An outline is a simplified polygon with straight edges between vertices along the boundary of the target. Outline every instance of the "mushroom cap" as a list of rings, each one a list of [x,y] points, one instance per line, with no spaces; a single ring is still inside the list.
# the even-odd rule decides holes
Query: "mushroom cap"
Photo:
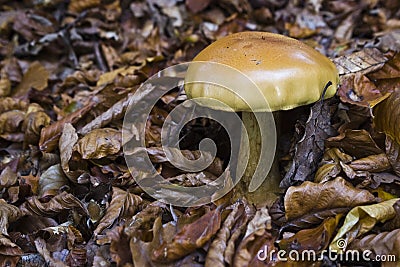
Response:
[[[189,98],[196,98],[200,97],[209,98],[223,102],[235,111],[250,111],[257,112],[285,110],[315,102],[319,99],[327,83],[332,82],[325,94],[325,98],[331,97],[336,93],[339,77],[335,66],[328,58],[309,46],[293,38],[277,34],[265,32],[240,32],[222,38],[209,45],[194,58],[193,62],[204,62],[200,64],[190,65],[185,77],[185,91]],[[222,106],[212,104],[211,108],[220,109],[226,109]],[[228,69],[232,69],[243,75],[234,75],[235,72]],[[213,62],[221,64],[207,64],[207,62]],[[247,77],[247,85],[242,78]],[[249,80],[256,84],[250,85]]]

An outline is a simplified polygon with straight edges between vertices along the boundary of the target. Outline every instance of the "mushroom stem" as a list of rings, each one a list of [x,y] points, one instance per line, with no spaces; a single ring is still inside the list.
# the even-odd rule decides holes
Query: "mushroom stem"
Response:
[[[278,195],[282,190],[278,187],[281,179],[279,171],[279,167],[277,157],[268,160],[274,160],[268,174],[267,168],[264,173],[266,177],[261,185],[254,192],[249,192],[249,186],[258,165],[262,168],[267,164],[259,161],[262,147],[261,144],[262,138],[255,114],[251,112],[242,112],[242,120],[248,135],[248,140],[243,140],[246,138],[242,135],[239,153],[239,161],[238,159],[239,168],[243,168],[243,164],[247,164],[243,176],[238,185],[238,189],[236,192],[236,197],[244,197],[251,203],[257,206],[271,205],[276,199]],[[246,157],[247,145],[249,149],[249,153],[248,162],[240,159]],[[276,123],[279,129],[279,119],[276,113],[274,111],[274,116]],[[266,145],[276,145],[273,143],[269,144],[263,144]]]

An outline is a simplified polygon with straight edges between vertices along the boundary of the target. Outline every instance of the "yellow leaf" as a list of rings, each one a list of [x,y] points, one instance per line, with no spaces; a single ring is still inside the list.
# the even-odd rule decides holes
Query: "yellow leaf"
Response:
[[[342,244],[348,244],[352,242],[355,238],[369,231],[374,227],[376,223],[380,222],[384,222],[391,219],[396,216],[396,212],[393,206],[400,198],[399,198],[389,200],[376,204],[365,206],[359,206],[354,208],[348,213],[342,226],[333,240],[330,245],[330,249],[338,251],[347,247]]]

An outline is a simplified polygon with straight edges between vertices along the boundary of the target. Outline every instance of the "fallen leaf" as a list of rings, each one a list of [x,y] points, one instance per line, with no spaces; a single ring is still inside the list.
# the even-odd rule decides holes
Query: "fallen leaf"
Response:
[[[353,130],[347,129],[344,133],[334,137],[329,138],[326,142],[326,146],[331,148],[335,147],[343,149],[346,153],[353,156],[357,158],[362,158],[377,154],[383,153],[382,149],[378,147],[374,140],[371,136],[370,133],[365,130]]]
[[[274,262],[270,257],[273,250],[277,251],[275,244],[274,246],[275,237],[268,231],[264,228],[260,228],[242,240],[238,246],[234,259],[233,266],[235,267],[258,266],[256,267],[267,266],[274,266]],[[265,260],[258,259],[258,255],[261,250],[263,252],[260,253],[261,257],[265,256]]]
[[[57,195],[60,189],[64,186],[68,184],[68,181],[63,172],[59,163],[48,168],[45,172],[40,175],[38,189],[38,194],[40,198],[44,197],[53,196]]]
[[[363,204],[371,203],[377,201],[371,193],[366,190],[354,188],[354,187],[340,176],[335,179],[322,184],[305,181],[302,185],[290,187],[287,191],[284,199],[286,215],[287,220],[291,220],[312,212],[315,212],[335,208],[354,207]]]
[[[83,159],[98,159],[107,156],[115,154],[121,149],[121,132],[115,129],[109,128],[102,128],[100,129],[95,129],[90,132],[78,141],[74,147],[74,150],[81,154]]]
[[[400,176],[400,144],[394,140],[389,136],[387,136],[386,139],[385,143],[386,149],[386,154],[390,163],[392,167],[394,172],[399,176]]]
[[[158,262],[169,262],[177,260],[203,246],[215,235],[220,228],[221,222],[221,212],[219,208],[217,208],[207,213],[192,223],[184,226],[182,228],[174,237],[171,242],[167,243],[162,243],[160,247],[153,252],[152,259]]]
[[[317,254],[321,252],[326,249],[329,245],[331,239],[335,233],[335,232],[340,220],[343,215],[339,213],[337,216],[325,219],[322,224],[315,228],[301,230],[291,237],[280,240],[277,242],[280,249],[284,249],[288,253],[293,250],[295,250],[301,253],[305,250],[312,250]]]
[[[330,249],[338,251],[344,250],[347,248],[342,246],[338,240],[345,240],[348,245],[356,238],[366,233],[372,229],[378,222],[384,222],[393,218],[396,214],[393,204],[400,200],[399,198],[389,200],[376,204],[365,206],[358,206],[354,208],[348,213],[342,226],[332,241],[330,245]]]
[[[232,210],[224,221],[215,238],[212,242],[208,250],[205,263],[205,267],[224,267],[225,263],[224,254],[227,248],[227,245],[232,229],[238,218],[244,211],[244,207],[242,203],[238,202],[233,204]]]
[[[77,181],[78,176],[83,172],[81,171],[71,171],[70,169],[69,162],[71,158],[73,152],[73,148],[76,143],[78,140],[78,136],[75,129],[72,124],[68,123],[65,123],[59,141],[60,158],[62,170],[69,180],[76,183]]]
[[[45,89],[48,85],[48,81],[50,74],[48,70],[39,62],[37,61],[33,61],[35,62],[31,63],[27,71],[25,72],[21,81],[18,85],[13,92],[13,96],[15,97],[22,96],[26,94],[30,88],[33,88],[39,91],[41,91]]]
[[[42,129],[40,138],[39,143],[39,149],[45,152],[50,152],[54,150],[58,144],[65,123],[69,123],[73,124],[75,123],[95,106],[95,102],[92,101],[86,105],[82,108],[74,112],[69,114],[65,117],[63,119],[59,120],[52,124]]]
[[[336,208],[324,210],[318,212],[307,214],[303,216],[290,221],[283,225],[280,230],[281,233],[289,231],[290,232],[296,232],[302,229],[309,229],[321,224],[324,220],[330,217],[334,217],[339,214],[346,214],[351,208],[343,207],[345,208]]]
[[[331,114],[330,113],[330,105],[332,104],[332,100],[320,100],[311,107],[311,112],[306,123],[304,136],[301,139],[296,145],[294,157],[287,172],[281,182],[279,187],[286,188],[292,185],[294,185],[307,180],[312,180],[318,167],[319,162],[322,158],[324,150],[324,143],[327,138],[336,134],[330,123]]]
[[[395,90],[388,98],[375,107],[374,112],[374,124],[378,131],[382,131],[387,135],[400,144],[400,127],[399,129],[400,121],[399,122],[400,114],[400,90]]]
[[[379,261],[385,256],[386,261],[381,261],[382,267],[398,266],[400,257],[400,229],[397,229],[390,232],[384,232],[377,234],[373,234],[367,235],[359,239],[355,239],[348,247],[349,250],[357,250],[363,252],[369,250],[373,254],[369,255],[369,259]],[[381,258],[375,257],[380,256]]]
[[[138,207],[142,202],[142,198],[138,196],[127,191],[125,191],[117,187],[113,187],[112,191],[113,193],[112,197],[111,202],[104,215],[101,219],[99,223],[94,231],[94,234],[97,235],[101,233],[104,229],[112,225],[116,221],[125,218],[133,216],[138,208]]]
[[[387,156],[383,153],[379,154],[373,155],[367,157],[352,161],[349,165],[354,171],[360,171],[377,172],[381,172],[386,171],[391,169],[391,165],[390,164]]]
[[[20,207],[20,210],[24,213],[22,214],[30,215],[47,216],[45,217],[53,216],[63,211],[68,210],[72,210],[72,209],[76,210],[81,214],[86,214],[88,213],[86,208],[81,201],[71,194],[66,192],[62,192],[51,199],[47,202],[44,203],[40,201],[38,197],[34,196],[27,199]]]

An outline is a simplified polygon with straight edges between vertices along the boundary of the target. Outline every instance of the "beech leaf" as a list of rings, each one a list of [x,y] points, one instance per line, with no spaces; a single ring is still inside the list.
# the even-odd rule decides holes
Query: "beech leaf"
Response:
[[[374,118],[374,124],[378,130],[383,132],[390,137],[400,144],[400,126],[399,128],[400,122],[400,88],[394,92],[385,100],[375,107],[374,112],[375,117]]]
[[[192,223],[183,226],[181,230],[175,235],[171,242],[167,243],[166,242],[162,243],[160,247],[153,252],[152,259],[158,262],[162,261],[169,262],[177,260],[203,246],[215,235],[220,228],[221,224],[221,212],[219,208],[217,208],[207,213]]]
[[[299,186],[293,186],[288,189],[284,198],[286,217],[289,220],[302,216],[308,213],[334,208],[354,207],[363,204],[371,203],[377,200],[375,198],[371,193],[366,190],[355,188],[348,182],[339,176],[335,179],[322,184],[320,183],[315,183],[307,181]]]
[[[103,128],[99,129],[95,129],[90,132],[77,142],[74,149],[81,154],[83,159],[97,159],[102,158],[106,156],[115,154],[120,151],[121,145],[121,132],[117,130],[110,128]]]
[[[103,231],[106,228],[112,225],[115,221],[120,219],[129,217],[134,215],[139,206],[142,202],[142,198],[127,191],[125,191],[117,187],[113,187],[113,193],[110,205],[105,212],[104,216],[100,221],[96,229],[94,230],[94,234],[97,235]]]
[[[384,222],[391,219],[396,215],[396,211],[393,206],[396,202],[400,200],[399,198],[395,199],[391,199],[380,203],[366,206],[358,206],[352,209],[347,215],[344,222],[342,227],[338,231],[338,232],[329,246],[333,250],[339,251],[346,248],[340,245],[338,241],[340,239],[346,240],[346,243],[349,244],[357,237],[362,235],[369,231],[374,227],[376,223],[380,222]]]

